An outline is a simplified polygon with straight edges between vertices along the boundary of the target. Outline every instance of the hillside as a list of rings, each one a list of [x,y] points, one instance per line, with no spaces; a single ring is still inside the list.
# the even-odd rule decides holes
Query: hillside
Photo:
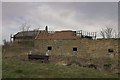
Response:
[[[2,71],[2,77],[5,78],[116,78],[118,77],[117,74],[115,74],[110,71],[101,70],[97,69],[87,68],[77,66],[79,65],[74,65],[74,64],[70,66],[61,65],[60,62],[58,62],[51,60],[52,62],[45,64],[46,63],[41,63],[38,61],[29,61],[27,58],[27,52],[33,49],[25,49],[23,50],[19,48],[7,47],[4,52],[4,47],[3,50],[3,59],[2,68],[3,66]],[[60,61],[59,59],[58,61]]]

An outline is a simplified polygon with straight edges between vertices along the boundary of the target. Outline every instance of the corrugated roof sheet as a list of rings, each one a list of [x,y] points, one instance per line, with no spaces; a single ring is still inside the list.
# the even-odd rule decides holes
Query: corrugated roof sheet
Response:
[[[38,32],[42,32],[40,31],[21,31],[23,32],[19,32],[13,36],[16,37],[20,37],[24,36],[35,37],[36,36]]]

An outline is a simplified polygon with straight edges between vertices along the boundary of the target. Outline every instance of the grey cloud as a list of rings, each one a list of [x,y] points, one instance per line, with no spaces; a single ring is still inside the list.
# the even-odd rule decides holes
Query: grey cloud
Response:
[[[118,2],[120,0],[4,0],[4,2]]]
[[[0,44],[2,44],[2,14],[0,13]],[[3,12],[2,11],[2,3],[0,1],[0,12]]]
[[[33,2],[18,2],[20,3],[15,2],[11,3],[7,2],[8,3],[4,2],[2,7],[3,11],[2,10],[3,16],[2,14],[3,25],[4,31],[8,31],[6,32],[8,33],[4,34],[6,37],[10,34],[12,33],[12,34],[18,31],[19,31],[19,27],[22,23],[26,22],[34,26],[31,28],[37,28],[40,26],[41,29],[43,29],[45,25],[46,25],[50,26],[50,30],[58,30],[69,29],[76,30],[81,29],[91,31],[99,31],[100,28],[105,26],[106,25],[115,25],[119,22],[117,22],[118,14],[118,4],[114,2],[115,3],[106,2],[108,3],[103,2],[99,3],[99,2],[78,2],[70,2],[72,3],[66,2],[50,2],[52,3],[46,2],[37,2],[39,3]],[[117,28],[117,27],[118,26],[114,27]]]

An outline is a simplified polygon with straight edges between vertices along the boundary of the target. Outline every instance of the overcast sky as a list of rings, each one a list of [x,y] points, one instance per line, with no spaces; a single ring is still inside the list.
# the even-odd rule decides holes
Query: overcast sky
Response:
[[[9,38],[10,34],[14,34],[21,30],[20,29],[21,24],[25,23],[25,22],[30,25],[31,29],[40,28],[40,29],[44,29],[46,25],[48,26],[49,30],[81,30],[93,32],[99,32],[101,28],[105,28],[105,26],[111,27],[115,29],[117,32],[118,28],[118,3],[116,2],[3,2],[2,5],[2,39],[6,39],[9,40]]]

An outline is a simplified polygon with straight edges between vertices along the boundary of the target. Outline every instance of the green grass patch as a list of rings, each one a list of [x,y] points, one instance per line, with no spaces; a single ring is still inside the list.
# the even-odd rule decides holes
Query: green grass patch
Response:
[[[28,49],[23,50],[20,48],[13,47],[15,48],[10,47],[6,49],[4,53],[3,51],[2,60],[2,78],[115,78],[119,77],[117,75],[112,73],[113,72],[108,72],[104,70],[93,69],[80,67],[75,65],[67,66],[65,66],[57,63],[62,63],[63,61],[63,63],[72,59],[72,57],[64,56],[51,56],[50,63],[46,64],[45,63],[41,63],[38,61],[28,61],[27,58],[27,52],[30,50]],[[103,60],[103,62],[107,61],[106,58],[104,59],[94,59],[90,62],[97,63],[103,64],[101,62],[101,60]],[[86,58],[82,58],[84,59],[80,59],[79,61],[85,63],[90,60]],[[110,60],[109,62],[112,63]]]
[[[103,71],[96,70],[94,69],[84,68],[76,66],[67,66],[52,64],[47,64],[41,63],[34,61],[22,61],[18,59],[12,58],[5,58],[7,59],[3,59],[3,69],[2,67],[3,78],[94,78],[92,77],[97,78],[114,78],[118,76],[116,75],[114,75],[114,74]]]

